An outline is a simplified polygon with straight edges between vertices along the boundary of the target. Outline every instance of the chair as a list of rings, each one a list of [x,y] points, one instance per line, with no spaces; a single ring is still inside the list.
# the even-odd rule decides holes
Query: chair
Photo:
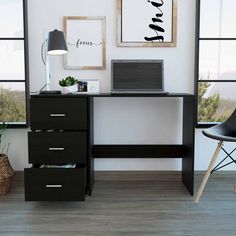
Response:
[[[236,142],[236,108],[235,110],[232,114],[226,121],[221,123],[222,124],[217,125],[203,131],[203,134],[208,137],[212,139],[218,140],[219,142],[214,153],[207,170],[201,183],[195,198],[195,203],[198,203],[203,192],[205,188],[207,182],[211,173],[220,169],[232,163],[236,164],[236,160],[233,159],[231,155],[236,149],[235,147],[229,154],[223,147],[224,141],[229,142]],[[225,151],[226,157],[215,166],[216,161],[217,157],[221,150]],[[221,164],[228,158],[232,159],[231,160],[231,161],[225,164]]]

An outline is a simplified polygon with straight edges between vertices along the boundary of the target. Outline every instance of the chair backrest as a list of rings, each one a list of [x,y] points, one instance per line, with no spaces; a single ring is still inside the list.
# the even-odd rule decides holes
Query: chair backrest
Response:
[[[233,131],[234,130],[236,130],[236,108],[234,111],[228,119],[222,123],[222,126],[224,126]]]

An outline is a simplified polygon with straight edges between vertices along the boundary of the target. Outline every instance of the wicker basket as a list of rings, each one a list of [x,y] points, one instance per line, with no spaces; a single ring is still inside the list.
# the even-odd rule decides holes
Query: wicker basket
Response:
[[[3,154],[0,153],[0,195],[4,195],[10,191],[10,189],[14,174],[14,171],[11,166],[8,159],[7,155]]]

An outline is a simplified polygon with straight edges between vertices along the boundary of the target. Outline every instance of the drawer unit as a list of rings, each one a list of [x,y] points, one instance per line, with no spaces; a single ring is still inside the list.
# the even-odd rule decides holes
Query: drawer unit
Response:
[[[56,164],[77,163],[86,163],[87,153],[87,132],[80,131],[80,132],[76,131],[72,132],[67,131],[67,132],[28,132],[29,156],[29,163],[36,164]]]
[[[36,98],[30,98],[30,125],[32,130],[87,130],[87,98],[66,98],[60,97],[62,98],[42,97]]]
[[[85,200],[85,167],[78,167],[76,168],[57,168],[59,169],[52,168],[48,169],[40,168],[29,168],[25,169],[25,200],[28,201],[81,201]]]
[[[94,178],[93,177],[93,158],[92,154],[93,138],[93,99],[88,96],[80,96],[72,94],[54,94],[40,95],[30,96],[30,122],[31,130],[28,134],[28,145],[29,163],[32,164],[32,168],[25,168],[25,201],[84,201],[86,193],[91,195]],[[63,166],[59,168],[54,168],[50,165],[66,165],[69,164],[75,164],[77,168],[63,168]],[[40,165],[44,165],[44,168],[39,168]]]

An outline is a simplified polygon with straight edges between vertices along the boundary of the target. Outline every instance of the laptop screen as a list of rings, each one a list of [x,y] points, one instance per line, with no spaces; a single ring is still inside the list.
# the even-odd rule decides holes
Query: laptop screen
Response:
[[[163,90],[163,60],[112,60],[111,65],[112,63],[112,91],[122,91],[143,90],[141,91],[149,90],[153,91],[157,90],[159,91]]]

